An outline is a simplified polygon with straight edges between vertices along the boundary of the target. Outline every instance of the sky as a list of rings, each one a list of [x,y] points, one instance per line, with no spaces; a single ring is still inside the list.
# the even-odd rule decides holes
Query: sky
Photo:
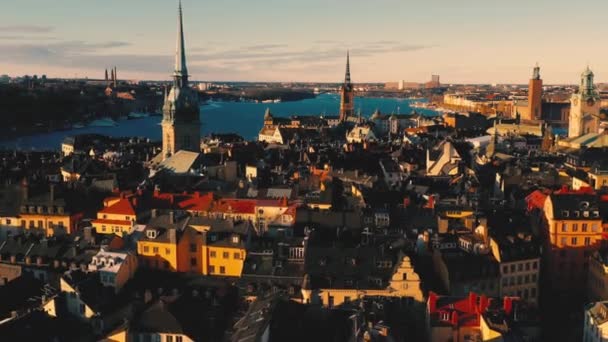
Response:
[[[222,81],[268,81],[339,82],[343,80],[346,49],[350,50],[353,82],[428,81],[432,74],[440,74],[442,83],[527,83],[535,63],[539,63],[545,84],[576,84],[588,64],[596,74],[596,82],[608,81],[608,28],[604,17],[608,9],[607,0],[458,0],[182,0],[189,71],[193,80]],[[173,69],[177,22],[177,0],[0,0],[0,75],[45,74],[49,77],[79,77],[102,78],[105,68],[117,66],[119,78],[138,80],[169,80]]]

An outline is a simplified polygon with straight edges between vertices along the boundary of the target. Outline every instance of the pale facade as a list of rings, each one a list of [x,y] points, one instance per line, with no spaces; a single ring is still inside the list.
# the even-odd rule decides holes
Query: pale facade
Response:
[[[571,106],[568,131],[568,138],[576,137],[590,133],[597,133],[599,130],[600,116],[599,118],[601,102],[599,94],[593,84],[594,74],[588,67],[585,72],[581,75],[581,81],[578,92],[571,96]]]

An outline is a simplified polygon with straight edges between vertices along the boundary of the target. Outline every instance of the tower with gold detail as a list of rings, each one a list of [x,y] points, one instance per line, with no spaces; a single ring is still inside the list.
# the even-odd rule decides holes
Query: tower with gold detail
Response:
[[[590,133],[597,133],[599,129],[600,119],[600,97],[598,92],[594,86],[594,74],[588,67],[582,74],[579,89],[571,98],[571,106],[569,120],[568,137],[576,137]]]
[[[193,89],[189,87],[188,76],[188,72],[186,62],[182,7],[180,0],[179,9],[176,52],[175,59],[175,66],[173,76],[173,84],[170,91],[165,93],[163,109],[162,130],[162,151],[163,159],[171,156],[180,150],[184,150],[196,152],[200,152],[200,128],[201,124],[199,115],[200,113],[198,95]]]
[[[346,69],[344,84],[340,87],[340,93],[341,97],[339,118],[340,122],[345,122],[349,116],[350,117],[354,115],[354,88],[351,82],[350,71],[349,56],[349,52],[347,52]]]

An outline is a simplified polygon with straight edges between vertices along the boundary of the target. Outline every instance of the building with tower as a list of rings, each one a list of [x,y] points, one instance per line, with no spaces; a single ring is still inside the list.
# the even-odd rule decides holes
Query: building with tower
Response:
[[[537,63],[533,70],[533,75],[529,82],[528,95],[528,117],[523,119],[532,120],[541,120],[542,116],[542,102],[543,82],[540,76],[540,68]]]
[[[175,63],[172,89],[167,93],[165,90],[165,95],[163,108],[162,131],[162,158],[165,159],[170,157],[180,150],[195,152],[200,152],[200,128],[201,124],[199,115],[200,113],[198,95],[193,89],[189,87],[187,66],[186,61],[181,1],[179,7],[177,41]]]
[[[354,88],[351,82],[349,56],[349,52],[347,52],[346,70],[344,84],[340,87],[340,93],[341,97],[339,118],[340,122],[346,122],[348,118],[354,116]]]
[[[588,67],[582,74],[579,89],[571,98],[571,106],[569,118],[568,137],[576,137],[590,133],[597,133],[599,129],[600,119],[600,99],[599,92],[595,89],[594,82],[594,74]]]

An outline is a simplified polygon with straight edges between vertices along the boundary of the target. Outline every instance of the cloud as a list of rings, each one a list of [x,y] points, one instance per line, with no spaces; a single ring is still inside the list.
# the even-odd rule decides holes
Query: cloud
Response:
[[[294,48],[284,43],[248,44],[240,47],[214,46],[215,50],[193,49],[188,51],[188,61],[190,73],[200,78],[210,77],[228,79],[265,78],[264,74],[275,75],[283,73],[285,78],[291,78],[294,73],[308,75],[306,71],[317,73],[334,69],[345,61],[346,48],[340,45],[324,46],[314,45],[304,48]],[[144,75],[171,75],[174,57],[170,50],[163,54],[117,53],[115,49],[133,45],[123,41],[90,42],[80,41],[50,41],[38,42],[32,41],[24,42],[7,39],[5,44],[0,43],[0,61],[30,65],[42,65],[76,69],[101,70],[108,65],[116,65],[121,71]],[[359,60],[384,54],[409,52],[432,48],[432,45],[412,44],[395,41],[380,40],[348,45],[351,52],[351,58]]]
[[[6,25],[4,26],[0,26],[0,32],[6,32],[29,33],[46,33],[50,32],[54,30],[54,28],[50,26],[30,25]]]

